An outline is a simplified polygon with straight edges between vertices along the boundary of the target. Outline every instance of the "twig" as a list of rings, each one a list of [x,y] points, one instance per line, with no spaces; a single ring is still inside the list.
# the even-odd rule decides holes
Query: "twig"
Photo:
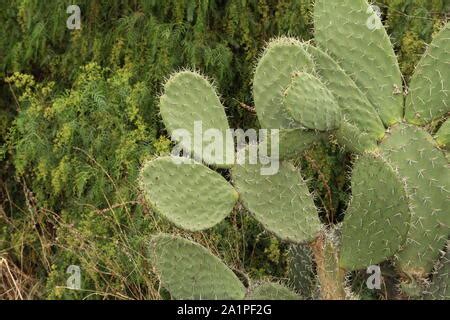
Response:
[[[256,113],[256,110],[254,106],[250,106],[246,104],[235,99],[239,106],[244,109],[254,114]]]
[[[5,265],[7,271],[11,280],[12,280],[13,284],[16,289],[16,291],[21,301],[22,299],[23,301],[23,297],[22,295],[19,287],[14,277],[11,272],[9,267],[8,264],[7,260],[5,258],[1,258],[0,261],[0,270],[2,266]]]

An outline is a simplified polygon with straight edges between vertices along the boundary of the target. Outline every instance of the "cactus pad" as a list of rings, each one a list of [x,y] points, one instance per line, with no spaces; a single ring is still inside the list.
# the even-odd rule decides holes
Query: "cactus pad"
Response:
[[[389,161],[397,169],[399,174],[406,180],[408,192],[411,198],[411,207],[413,213],[405,247],[398,255],[398,265],[403,271],[412,275],[422,276],[432,270],[433,266],[439,255],[439,251],[443,248],[450,233],[450,172],[447,161],[443,153],[435,147],[435,143],[430,135],[420,128],[403,124],[399,124],[392,129],[390,134],[381,145],[383,152]]]
[[[338,1],[316,0],[314,12],[315,36],[318,45],[333,56],[343,69],[355,82],[359,88],[367,97],[377,111],[384,124],[388,126],[400,121],[403,115],[402,78],[397,59],[389,38],[378,17],[366,0],[342,0]],[[376,23],[372,26],[371,21]]]
[[[294,39],[286,38],[278,38],[269,43],[260,60],[256,69],[253,86],[253,93],[256,110],[259,121],[262,127],[269,129],[286,128],[284,129],[299,127],[281,107],[284,92],[290,84],[293,73],[300,71],[312,71],[314,66],[310,56],[303,49],[300,42]]]
[[[407,121],[414,124],[423,125],[441,117],[450,111],[450,22],[443,29],[434,39],[419,63],[412,78],[406,103],[405,117]]]
[[[366,133],[361,131],[357,126],[350,123],[346,120],[344,115],[344,118],[339,129],[335,133],[338,143],[346,150],[361,154],[367,151],[372,151],[377,149],[377,145],[375,140],[370,136]]]
[[[279,147],[279,160],[287,160],[292,159],[298,156],[312,145],[317,142],[324,138],[324,134],[321,134],[311,130],[297,129],[280,129],[278,133],[279,135],[278,145]],[[267,146],[267,150],[271,150],[273,141],[272,136],[276,133],[273,131],[271,131],[271,137]]]
[[[340,133],[342,140],[347,140],[342,144],[351,150],[354,145],[360,146],[357,150],[368,151],[374,150],[375,143],[385,135],[385,129],[381,120],[373,106],[367,99],[354,82],[330,56],[321,50],[305,43],[306,51],[311,54],[316,65],[316,70],[323,82],[332,93],[338,103],[344,118],[354,129],[354,134],[346,128],[342,129]],[[360,136],[367,137],[361,140]]]
[[[262,165],[254,165],[250,164],[236,165],[232,170],[232,176],[234,184],[240,195],[241,200],[245,206],[265,228],[284,240],[299,243],[312,240],[321,228],[321,224],[318,217],[318,213],[310,193],[298,170],[291,164],[287,162],[280,162],[279,172],[273,175],[261,175],[260,169]]]
[[[315,290],[317,282],[315,271],[314,259],[312,250],[309,245],[303,244],[292,245],[288,252],[288,274],[292,285],[304,298],[313,298],[316,294]]]
[[[292,81],[284,94],[283,106],[291,117],[303,127],[321,131],[330,131],[338,128],[341,120],[341,116],[339,107],[331,92],[325,87],[317,77],[305,72],[299,72],[294,74]]]
[[[408,198],[405,184],[390,165],[378,155],[370,154],[365,154],[356,161],[352,175],[352,198],[345,216],[342,228],[342,241],[340,265],[345,269],[350,270],[361,269],[371,265],[379,263],[394,255],[405,241],[411,217]]]
[[[234,145],[232,139],[228,139],[230,134],[226,115],[223,107],[212,85],[204,77],[194,72],[188,71],[184,71],[175,74],[167,81],[164,87],[164,93],[160,99],[160,112],[165,125],[172,138],[181,144],[183,148],[193,154],[196,160],[203,161],[208,164],[223,168],[229,168],[234,160]],[[202,151],[211,143],[212,138],[196,139],[196,132],[195,128],[196,122],[199,129],[197,130],[198,134],[202,135],[210,129],[219,132],[224,142],[224,149],[222,153],[223,157],[216,157]],[[177,130],[185,130],[190,136],[190,141],[186,142],[181,139],[175,134]]]
[[[446,122],[444,122],[438,131],[435,138],[440,147],[444,147],[448,149],[450,149],[450,119],[447,119]]]
[[[210,253],[207,249],[200,245],[180,237],[166,234],[160,234],[150,238],[149,255],[153,263],[160,278],[161,283],[171,294],[176,299],[243,299],[245,294],[245,288],[234,273],[218,258]]]
[[[436,272],[433,276],[433,281],[428,291],[430,291],[426,298],[430,298],[438,300],[450,300],[450,243],[447,247],[447,251],[445,255],[440,262]]]
[[[276,283],[263,283],[256,286],[249,294],[247,298],[249,300],[299,300],[300,298],[298,295],[286,287],[280,284]]]
[[[201,164],[189,159],[170,157],[161,157],[149,162],[143,167],[140,178],[141,187],[146,198],[154,209],[177,226],[190,231],[197,231],[212,227],[221,221],[230,213],[238,199],[238,195],[231,185],[218,173]],[[175,160],[185,162],[180,164],[175,163]]]

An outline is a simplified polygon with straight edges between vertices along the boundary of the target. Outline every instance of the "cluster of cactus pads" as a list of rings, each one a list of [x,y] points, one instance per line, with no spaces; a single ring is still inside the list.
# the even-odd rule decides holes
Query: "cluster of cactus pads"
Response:
[[[256,67],[253,85],[255,108],[262,128],[280,130],[280,167],[276,175],[260,175],[260,164],[214,163],[213,159],[203,158],[203,164],[195,160],[183,159],[183,165],[175,164],[172,157],[155,158],[143,166],[140,181],[141,187],[152,208],[180,228],[189,231],[198,231],[213,227],[227,216],[239,201],[269,232],[292,244],[292,277],[297,292],[277,283],[250,284],[247,289],[231,269],[205,248],[189,240],[173,235],[162,234],[154,236],[150,241],[149,254],[163,286],[177,299],[300,299],[304,291],[317,291],[322,299],[344,299],[351,296],[346,279],[346,272],[361,270],[388,260],[396,267],[404,282],[403,289],[419,283],[419,297],[450,298],[448,251],[444,256],[450,234],[450,179],[448,151],[450,147],[450,126],[448,118],[450,110],[450,24],[445,25],[435,37],[420,61],[408,87],[404,85],[398,63],[389,38],[384,28],[369,28],[366,21],[375,14],[366,0],[316,1],[314,11],[315,41],[305,42],[285,37],[272,40],[265,49]],[[290,161],[316,140],[333,136],[341,146],[355,155],[351,181],[352,194],[343,222],[333,227],[322,225],[311,194],[299,170]],[[190,71],[182,71],[172,76],[165,85],[160,105],[162,118],[169,133],[181,128],[193,133],[194,121],[202,121],[203,130],[218,129],[224,132],[229,128],[225,111],[214,88],[205,77]],[[211,168],[230,169],[230,182]],[[194,153],[194,145],[183,146]]]

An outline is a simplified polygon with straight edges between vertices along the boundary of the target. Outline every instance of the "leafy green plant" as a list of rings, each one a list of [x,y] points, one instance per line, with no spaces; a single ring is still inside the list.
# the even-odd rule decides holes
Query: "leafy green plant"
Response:
[[[36,82],[32,76],[16,73],[7,79],[16,93],[22,110],[14,122],[8,137],[8,151],[12,156],[19,187],[24,190],[25,206],[14,211],[4,225],[6,238],[2,245],[2,251],[6,248],[12,262],[26,254],[23,268],[28,271],[34,264],[35,271],[40,277],[41,297],[64,298],[80,298],[87,295],[96,296],[96,292],[109,296],[103,291],[106,281],[118,287],[125,286],[124,281],[133,269],[132,265],[142,265],[138,269],[144,268],[139,249],[140,240],[146,228],[150,233],[154,225],[144,207],[138,206],[137,188],[132,185],[138,176],[140,163],[154,151],[152,144],[156,141],[156,126],[151,126],[145,121],[141,106],[147,104],[152,97],[144,83],[132,81],[129,70],[123,69],[111,75],[108,71],[93,63],[84,67],[73,88],[64,94],[58,94],[51,84],[45,85]],[[78,292],[63,289],[67,278],[66,269],[71,264],[79,265],[83,271],[82,286],[86,291]],[[138,288],[144,283],[150,284],[144,292],[139,289],[128,289],[128,296],[152,296],[152,280],[145,273],[133,273],[133,281]],[[148,109],[145,116],[157,113]]]

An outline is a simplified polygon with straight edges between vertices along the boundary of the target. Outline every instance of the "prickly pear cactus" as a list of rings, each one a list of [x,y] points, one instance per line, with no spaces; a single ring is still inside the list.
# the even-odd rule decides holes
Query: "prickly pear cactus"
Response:
[[[447,252],[443,258],[439,262],[436,268],[437,269],[432,277],[432,282],[425,297],[431,299],[446,300],[450,300],[450,242],[447,246]]]
[[[184,149],[192,153],[195,159],[200,159],[208,164],[223,168],[230,167],[234,159],[233,148],[233,142],[227,135],[227,131],[229,127],[226,115],[222,104],[214,88],[206,78],[196,72],[188,71],[182,71],[171,76],[164,86],[164,93],[160,99],[160,113],[166,127],[173,139],[181,144]],[[201,151],[209,144],[208,140],[197,139],[195,130],[197,125],[199,128],[199,133],[202,134],[210,129],[222,132],[222,137],[226,137],[224,145],[222,161],[217,161],[217,158]],[[187,140],[182,140],[183,132],[188,133],[191,139]]]
[[[330,91],[336,96],[336,101],[357,101],[355,92],[362,92],[369,103],[359,103],[360,107],[344,111],[344,118],[351,126],[344,123],[336,135],[338,139],[348,150],[360,153],[371,151],[378,153],[392,169],[389,178],[376,160],[364,160],[365,174],[381,175],[374,180],[362,181],[358,162],[355,167],[352,180],[353,198],[345,216],[342,233],[341,265],[346,268],[362,268],[393,256],[398,268],[410,276],[421,278],[430,273],[450,233],[450,219],[449,204],[450,180],[448,162],[443,151],[438,148],[446,145],[446,122],[437,134],[438,144],[426,130],[432,126],[422,128],[400,123],[405,122],[422,126],[444,119],[450,111],[449,85],[450,40],[448,23],[437,35],[420,62],[408,88],[403,88],[400,71],[389,37],[366,0],[349,0],[334,2],[316,0],[314,17],[316,41],[319,49],[309,49],[319,73],[331,87]],[[365,131],[361,119],[373,119],[371,130]],[[374,124],[378,123],[378,116],[386,128],[384,137]],[[341,90],[338,83],[339,78],[347,79],[348,84]],[[369,24],[368,17],[377,20],[379,28]],[[348,99],[345,88],[352,89],[352,100]],[[364,140],[356,140],[360,131],[365,133]],[[343,71],[350,79],[341,75]],[[353,82],[358,90],[354,91]]]
[[[160,278],[161,282],[176,299],[243,299],[246,292],[245,288],[234,273],[218,258],[213,255],[205,248],[193,242],[177,236],[163,234],[159,234],[151,239],[149,245],[149,255],[156,268],[156,271]]]
[[[399,273],[404,288],[419,288],[418,296],[426,295],[416,283],[426,283],[432,276],[432,298],[447,298],[448,269],[446,262],[435,275],[431,275],[450,235],[450,178],[448,150],[450,99],[450,28],[448,24],[438,33],[421,60],[408,87],[403,85],[403,80],[390,39],[379,18],[366,0],[346,0],[338,1],[316,0],[314,9],[315,41],[306,42],[284,37],[270,41],[257,63],[253,85],[253,94],[257,116],[262,129],[279,129],[279,135],[272,134],[258,145],[236,150],[230,139],[225,139],[227,162],[221,163],[198,152],[206,145],[185,142],[184,146],[197,161],[176,166],[165,159],[153,160],[142,169],[141,184],[146,199],[154,209],[179,227],[192,232],[207,229],[224,220],[238,200],[269,231],[285,241],[311,248],[313,287],[320,290],[318,296],[324,299],[341,299],[352,298],[345,273],[389,260]],[[164,235],[153,241],[152,261],[162,283],[175,298],[244,298],[246,290],[231,270],[201,246],[180,238]],[[314,143],[331,135],[344,150],[355,154],[351,180],[351,200],[346,210],[343,222],[334,227],[322,224],[312,195],[298,169],[290,161]],[[161,99],[161,115],[168,131],[176,142],[180,128],[195,136],[194,123],[201,121],[203,131],[218,129],[226,138],[228,125],[224,109],[213,87],[207,79],[194,72],[185,71],[173,75],[166,84]],[[266,156],[278,166],[272,174],[263,174],[263,164],[234,161],[251,148],[262,150],[279,143],[279,157]],[[296,294],[276,283],[247,288],[247,298],[276,299],[296,298]],[[216,173],[200,163],[229,170]],[[301,268],[291,278],[297,280],[305,275]],[[297,290],[302,293],[305,287],[296,284]]]
[[[340,110],[332,94],[321,82],[318,78],[313,75],[304,72],[294,73],[294,77],[284,94],[283,105],[291,117],[298,123],[305,128],[322,131],[328,131],[336,129],[340,126],[341,117]]]
[[[352,195],[342,228],[342,244],[340,266],[347,270],[354,270],[377,264],[391,257],[400,250],[405,241],[410,225],[411,215],[409,206],[410,202],[406,190],[406,184],[382,156],[374,154],[366,154],[358,158],[353,168],[352,177]]]
[[[262,127],[273,129],[277,128],[286,129],[300,127],[300,124],[296,123],[287,113],[282,107],[284,100],[285,93],[292,81],[292,75],[297,72],[310,72],[314,70],[314,64],[309,54],[301,47],[301,42],[295,39],[287,38],[282,37],[274,40],[269,43],[257,65],[253,85],[253,90],[254,100],[257,114]]]
[[[449,209],[450,181],[450,173],[447,161],[443,154],[437,147],[431,136],[421,128],[404,124],[400,124],[392,128],[388,138],[381,143],[382,152],[390,162],[394,165],[398,172],[406,181],[407,192],[410,197],[410,206],[413,213],[408,234],[403,248],[397,255],[398,266],[407,273],[421,277],[432,271],[434,265],[439,256],[439,252],[445,247],[446,241],[450,233],[450,213]]]
[[[316,208],[311,195],[297,168],[288,162],[281,162],[279,170],[276,174],[267,176],[261,175],[261,165],[256,165],[248,164],[235,166],[232,171],[233,182],[240,195],[243,204],[267,230],[272,232],[282,239],[290,242],[299,243],[313,240],[321,229],[321,225]]]
[[[288,276],[291,284],[304,298],[311,299],[317,297],[317,278],[315,270],[315,263],[312,248],[306,244],[299,244],[297,245],[292,245],[288,252]]]
[[[370,151],[376,149],[376,141],[382,138],[385,133],[385,129],[381,120],[373,106],[351,78],[339,65],[330,55],[320,49],[315,47],[308,43],[302,45],[308,53],[310,53],[315,63],[316,70],[322,80],[335,98],[341,110],[342,115],[342,119],[340,127],[336,133],[337,138],[340,144],[351,151],[359,153],[365,151]]]
[[[316,0],[314,14],[315,39],[319,47],[325,50],[335,59],[348,75],[352,77],[358,87],[377,110],[378,114],[385,125],[391,125],[400,121],[403,113],[402,78],[397,59],[389,38],[384,28],[372,28],[368,23],[369,18],[379,19],[366,0],[346,0],[338,1]]]
[[[436,134],[435,139],[439,146],[447,149],[448,151],[450,148],[450,121],[448,118],[442,125]]]
[[[449,113],[449,99],[448,88],[450,88],[450,70],[449,66],[450,44],[450,24],[448,23],[435,38],[422,58],[417,66],[409,87],[409,93],[406,100],[405,117],[409,123],[420,125],[425,125],[434,120],[438,120]]]
[[[140,184],[146,198],[154,210],[160,213],[177,226],[190,231],[197,231],[209,228],[220,222],[230,213],[237,201],[238,195],[232,186],[220,175],[202,164],[186,158],[177,158],[168,156],[155,159],[145,164],[142,170]]]

